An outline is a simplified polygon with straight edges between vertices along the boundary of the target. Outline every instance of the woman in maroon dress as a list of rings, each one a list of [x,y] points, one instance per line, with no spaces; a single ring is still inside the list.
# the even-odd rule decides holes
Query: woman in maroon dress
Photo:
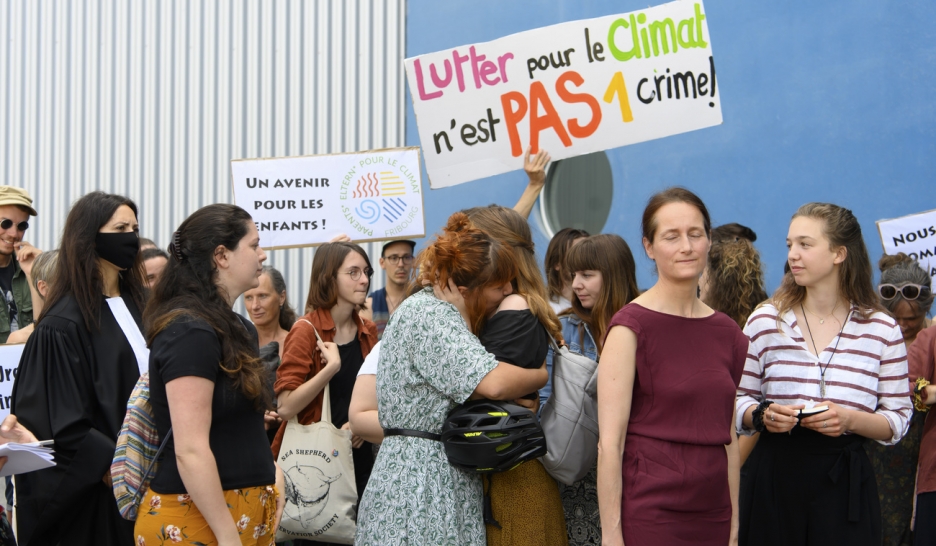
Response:
[[[741,377],[749,342],[733,319],[708,307],[697,298],[698,279],[705,267],[709,248],[710,220],[705,206],[697,196],[683,188],[672,188],[652,196],[644,212],[642,224],[644,249],[657,266],[658,283],[615,314],[603,347],[598,374],[599,424],[598,495],[604,544],[636,546],[649,544],[686,545],[723,545],[737,541],[737,503],[740,465],[733,419],[736,389]]]

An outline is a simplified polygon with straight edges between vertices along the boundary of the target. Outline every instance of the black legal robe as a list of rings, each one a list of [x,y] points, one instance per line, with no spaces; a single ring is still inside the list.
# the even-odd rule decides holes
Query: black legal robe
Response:
[[[15,476],[19,546],[86,545],[133,545],[133,522],[121,519],[111,488],[102,481],[113,459],[116,438],[126,412],[126,403],[140,374],[135,354],[102,295],[100,305],[100,331],[87,330],[76,301],[69,294],[49,309],[26,344],[12,392],[12,413],[41,440],[55,439],[56,467]],[[142,324],[141,313],[129,296],[123,296],[124,301],[138,325]]]

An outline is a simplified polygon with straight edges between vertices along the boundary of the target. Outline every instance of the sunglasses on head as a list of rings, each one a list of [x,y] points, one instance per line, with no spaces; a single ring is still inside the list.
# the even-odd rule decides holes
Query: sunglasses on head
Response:
[[[898,294],[902,295],[906,300],[915,300],[919,298],[927,298],[931,292],[929,287],[916,284],[906,284],[900,287],[889,283],[887,284],[882,284],[877,287],[880,295],[883,299],[888,300],[894,299]]]
[[[0,223],[0,228],[4,229],[4,230],[8,229],[14,225],[13,220],[9,219],[3,219]],[[23,221],[16,224],[17,230],[24,232],[28,229],[29,225],[27,221]]]

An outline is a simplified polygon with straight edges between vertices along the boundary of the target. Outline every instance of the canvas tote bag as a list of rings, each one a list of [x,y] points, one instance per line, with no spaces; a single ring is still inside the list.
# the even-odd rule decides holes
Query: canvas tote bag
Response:
[[[353,544],[356,527],[357,494],[352,453],[351,432],[335,428],[331,421],[329,385],[324,390],[322,417],[320,422],[302,426],[295,416],[288,421],[279,453],[278,462],[284,474],[286,502],[282,518],[276,533],[276,542],[294,539],[305,539],[340,544]]]
[[[543,407],[540,419],[547,442],[547,454],[540,459],[548,473],[559,482],[569,485],[583,478],[596,462],[598,438],[597,375],[598,363],[583,355],[573,353],[565,346],[560,348],[554,340],[549,340],[554,351],[552,375],[552,393]]]

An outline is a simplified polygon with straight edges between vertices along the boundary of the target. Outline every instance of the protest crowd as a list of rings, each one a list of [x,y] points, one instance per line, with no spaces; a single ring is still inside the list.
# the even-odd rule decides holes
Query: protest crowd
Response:
[[[268,266],[252,216],[236,205],[212,204],[197,210],[170,234],[151,234],[169,243],[164,251],[139,235],[137,204],[123,196],[94,192],[77,199],[68,215],[58,248],[41,252],[25,240],[30,221],[43,209],[23,188],[0,185],[0,342],[26,343],[13,391],[12,412],[0,429],[3,443],[54,440],[55,466],[17,475],[7,486],[16,534],[3,514],[0,544],[271,544],[278,538],[298,546],[323,543],[456,545],[723,544],[936,544],[936,433],[925,415],[936,400],[936,328],[927,317],[934,299],[929,275],[907,255],[883,256],[877,285],[857,218],[836,204],[807,203],[792,213],[787,236],[788,258],[781,286],[769,296],[753,230],[734,222],[714,227],[705,204],[690,190],[674,186],[651,196],[641,219],[642,250],[655,263],[656,284],[638,289],[633,251],[620,236],[565,228],[552,238],[540,268],[526,217],[545,182],[546,152],[524,157],[529,186],[515,208],[493,205],[453,212],[444,227],[417,252],[414,240],[388,240],[377,264],[345,235],[316,249],[302,316],[291,307],[282,273]],[[128,483],[116,455],[131,396],[146,388],[160,454],[148,486],[128,504],[114,494]],[[285,464],[293,454],[340,458],[301,431],[318,422],[331,423],[352,450],[342,475],[325,475],[317,467]],[[559,387],[575,358],[592,365],[591,386]],[[348,500],[349,524],[338,513],[315,524],[325,504],[341,495]],[[597,412],[597,430],[589,432],[581,410],[590,403]],[[375,264],[386,274],[386,288],[369,290]],[[241,295],[250,320],[231,310]],[[557,463],[552,451],[572,453]],[[563,445],[584,438],[589,446]]]
[[[317,546],[330,543],[369,546],[936,546],[936,390],[936,326],[932,322],[936,213],[931,201],[935,110],[918,90],[932,87],[925,40],[936,4],[912,1],[879,17],[833,5],[677,2],[461,2],[329,0],[314,2],[8,2],[0,12],[3,127],[0,140],[0,442],[0,546]]]

